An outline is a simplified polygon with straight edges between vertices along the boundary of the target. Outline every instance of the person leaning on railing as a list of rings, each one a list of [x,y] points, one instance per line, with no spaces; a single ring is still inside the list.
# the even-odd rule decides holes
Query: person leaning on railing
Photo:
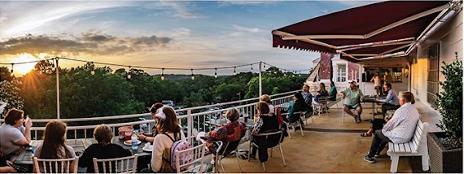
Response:
[[[97,171],[94,171],[93,158],[102,159],[116,158],[130,156],[132,155],[130,151],[116,144],[112,144],[111,141],[113,137],[112,131],[110,127],[104,124],[97,126],[94,130],[93,135],[97,143],[91,145],[85,149],[82,155],[79,159],[78,166],[87,168],[86,173],[93,173]],[[103,168],[100,168],[101,172],[103,171]],[[110,171],[114,171],[113,169]]]
[[[10,160],[16,153],[20,151],[22,147],[29,145],[31,141],[31,134],[32,120],[29,118],[24,119],[24,113],[22,110],[14,109],[10,109],[7,113],[4,120],[5,121],[0,127],[0,152],[5,160]]]
[[[38,145],[34,156],[40,159],[60,159],[75,158],[76,156],[74,149],[70,146],[65,143],[66,139],[67,125],[61,121],[55,120],[47,123],[45,129],[44,135],[44,139],[42,143]],[[73,171],[74,164],[72,164],[68,170]],[[36,168],[34,168],[34,172],[38,172]]]

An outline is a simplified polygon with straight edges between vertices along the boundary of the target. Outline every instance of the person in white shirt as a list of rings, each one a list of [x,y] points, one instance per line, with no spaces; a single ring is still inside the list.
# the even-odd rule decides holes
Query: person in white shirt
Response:
[[[164,106],[156,110],[158,111],[154,115],[154,116],[158,123],[156,127],[158,134],[154,137],[152,155],[151,164],[151,168],[152,172],[164,172],[162,173],[171,172],[175,172],[170,166],[171,156],[170,152],[172,144],[176,141],[185,138],[183,134],[179,125],[177,117],[175,112],[173,108],[169,106]]]
[[[16,154],[22,147],[26,146],[30,143],[31,139],[31,134],[32,120],[29,118],[24,118],[24,113],[22,110],[14,109],[10,109],[7,113],[4,119],[4,123],[0,127],[0,152],[4,155],[7,160],[16,155]]]
[[[379,153],[385,146],[387,142],[400,143],[404,143],[410,141],[413,136],[416,126],[416,125],[419,120],[419,113],[413,104],[415,103],[414,95],[410,92],[401,92],[399,102],[401,107],[396,110],[392,118],[384,125],[383,129],[375,131],[372,143],[370,149],[369,153],[363,159],[370,163],[375,163],[375,155]]]

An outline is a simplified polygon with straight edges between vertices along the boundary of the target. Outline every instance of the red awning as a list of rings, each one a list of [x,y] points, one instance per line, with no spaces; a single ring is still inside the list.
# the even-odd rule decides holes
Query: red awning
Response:
[[[387,56],[398,56],[405,55],[406,51],[416,43],[419,36],[423,34],[424,30],[429,29],[431,24],[440,16],[450,9],[451,4],[447,1],[424,2],[416,1],[405,2],[393,1],[386,1],[349,9],[318,17],[290,25],[273,31],[273,47],[277,47],[293,49],[315,51],[331,53],[340,53],[342,58],[356,62],[364,59],[367,60]]]

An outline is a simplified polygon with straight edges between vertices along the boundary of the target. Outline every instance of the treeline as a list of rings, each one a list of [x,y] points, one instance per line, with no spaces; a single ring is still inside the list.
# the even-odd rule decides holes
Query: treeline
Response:
[[[172,100],[178,105],[186,107],[196,106],[256,97],[258,96],[258,73],[245,72],[232,76],[220,76],[216,77],[203,75],[196,75],[193,81],[189,75],[165,75],[166,80],[161,80],[160,75],[151,75],[139,69],[132,69],[128,71],[122,68],[114,71],[108,67],[97,67],[93,64],[89,63],[82,66],[60,69],[60,109],[62,118],[78,118],[96,116],[131,114],[147,112],[147,107],[154,103],[163,100]],[[21,108],[32,118],[56,118],[56,76],[53,63],[46,61],[40,61],[32,71],[22,77],[13,77],[7,67],[0,67],[0,100],[8,102],[7,109],[12,107]],[[296,75],[289,72],[285,73],[272,66],[262,74],[263,93],[274,94],[301,88],[302,84],[306,79],[307,75]]]

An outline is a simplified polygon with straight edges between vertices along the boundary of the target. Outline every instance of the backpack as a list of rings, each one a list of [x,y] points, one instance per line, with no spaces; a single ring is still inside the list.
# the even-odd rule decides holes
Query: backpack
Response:
[[[173,143],[170,149],[170,160],[165,160],[168,162],[169,162],[171,169],[173,169],[173,171],[176,171],[176,152],[179,151],[185,150],[191,148],[192,146],[189,142],[184,139],[180,139],[176,141],[175,140],[176,137],[174,133],[174,138],[165,133],[163,133],[167,136],[173,141]],[[183,153],[179,159],[180,164],[184,164],[189,162],[193,160],[193,152],[189,152],[187,153]],[[180,169],[183,170],[184,170],[190,166],[185,166]]]

